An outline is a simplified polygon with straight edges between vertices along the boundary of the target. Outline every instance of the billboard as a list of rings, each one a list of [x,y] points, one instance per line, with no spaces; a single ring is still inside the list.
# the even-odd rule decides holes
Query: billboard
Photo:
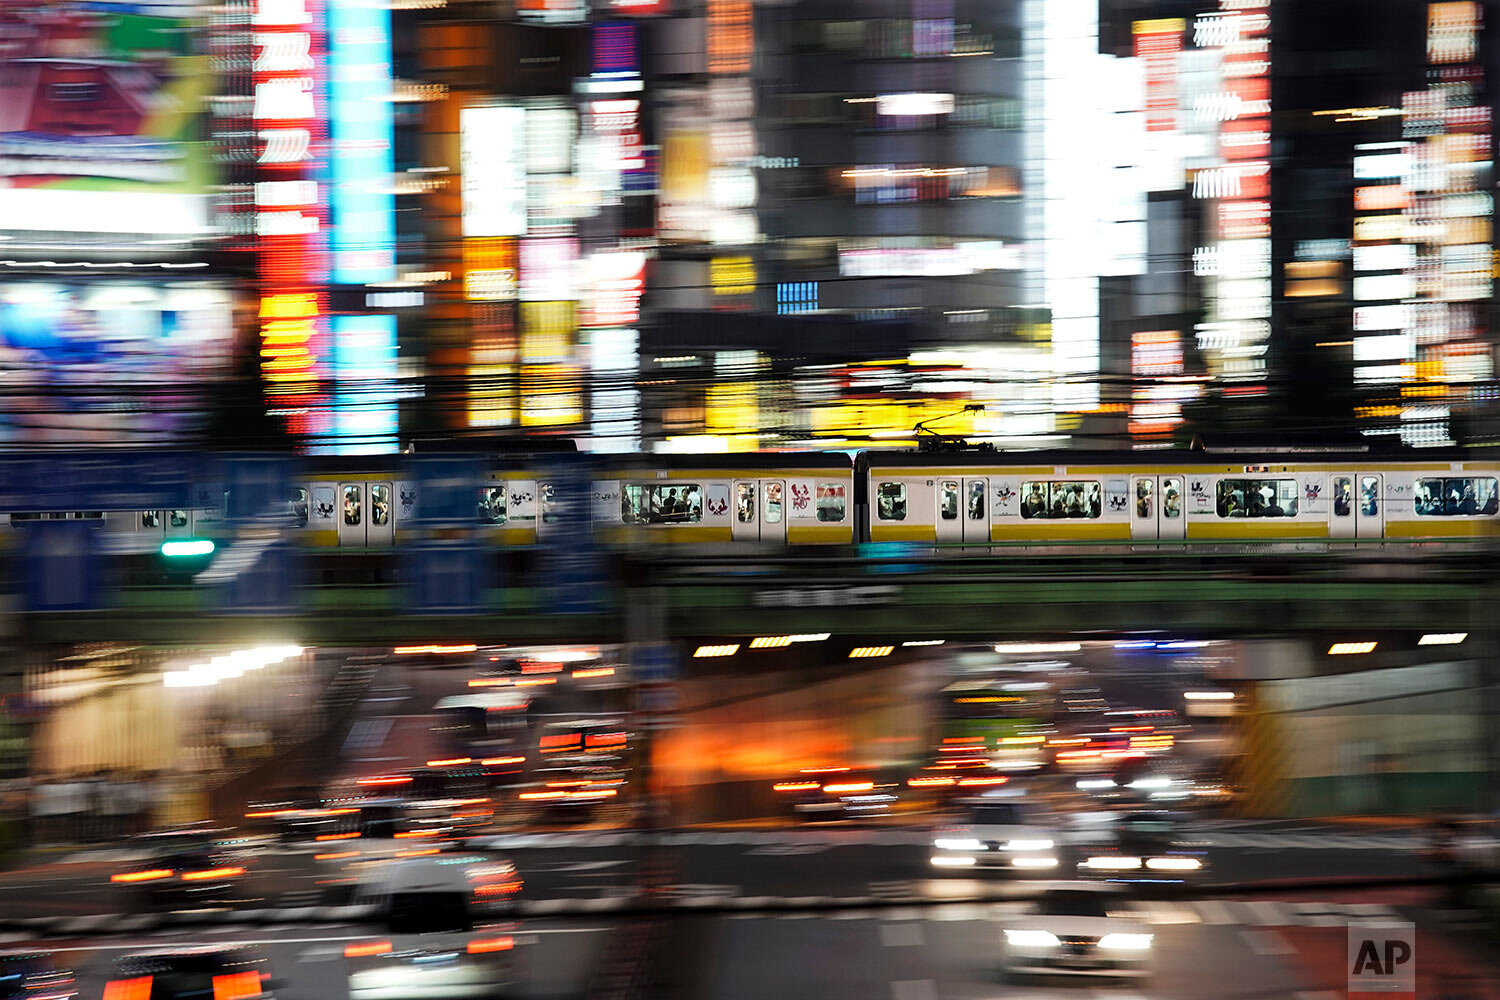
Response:
[[[460,149],[462,180],[462,232],[464,237],[520,236],[527,229],[525,168],[526,158],[524,123],[525,109],[513,106],[475,106],[460,111]]]
[[[199,10],[195,0],[153,0],[149,3],[85,0],[0,0],[0,228],[10,231],[147,234],[177,237],[205,236],[212,232],[209,189],[213,180],[209,150],[203,135],[203,109],[213,83],[209,59],[195,43]]]
[[[149,445],[181,441],[198,427],[214,384],[228,373],[232,341],[232,312],[230,291],[216,285],[109,282],[50,283],[0,283],[0,364],[12,389],[0,426],[0,446],[48,444]]]

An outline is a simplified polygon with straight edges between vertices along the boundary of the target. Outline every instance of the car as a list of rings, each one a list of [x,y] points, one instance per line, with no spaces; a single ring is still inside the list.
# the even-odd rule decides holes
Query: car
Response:
[[[1042,892],[1028,914],[1014,918],[1004,929],[1004,971],[1011,977],[1034,975],[1075,975],[1101,977],[1148,977],[1152,970],[1153,935],[1143,922],[1118,914],[1124,911],[1125,899],[1117,887],[1084,882],[1061,883]]]
[[[1202,878],[1208,870],[1208,855],[1206,845],[1191,838],[1187,831],[1187,818],[1172,811],[1147,809],[1117,814],[1113,826],[1113,838],[1109,843],[1082,847],[1077,864],[1079,871],[1098,876],[1135,881],[1171,881]]]
[[[772,789],[783,807],[796,818],[813,822],[823,822],[867,819],[889,813],[897,801],[896,784],[885,780],[873,772],[857,771],[845,766],[821,766],[801,769],[795,776],[773,784]]]
[[[596,820],[611,807],[619,806],[628,788],[628,772],[621,757],[611,754],[586,753],[548,758],[546,766],[534,769],[527,784],[516,793],[516,802],[535,811],[539,817],[561,823],[582,823]]]
[[[140,859],[111,876],[110,882],[124,893],[133,907],[150,910],[216,907],[236,902],[245,897],[245,884],[249,874],[245,852],[238,848],[239,837],[231,830],[201,826],[191,826],[144,835],[133,840],[130,845],[140,853]]]
[[[272,1000],[275,984],[264,954],[250,948],[236,945],[205,945],[201,946],[171,946],[127,953],[115,959],[110,978],[104,986],[103,1000],[201,1000],[210,996],[215,1000]]]
[[[423,858],[382,866],[361,882],[356,900],[376,907],[387,932],[383,937],[355,940],[343,948],[351,1000],[455,1000],[501,994],[516,981],[514,924],[483,923],[484,906],[476,902],[476,889],[505,882],[476,881],[476,868],[520,886],[512,865],[475,858],[471,864],[453,864],[454,858],[436,860]]]
[[[44,949],[26,948],[0,949],[0,1000],[71,1000],[78,992],[73,972],[56,964],[52,953]]]
[[[944,869],[1000,868],[1019,873],[1046,873],[1059,865],[1060,835],[1022,795],[1005,790],[961,800],[957,803],[962,811],[960,821],[935,828],[932,837],[931,866]]]

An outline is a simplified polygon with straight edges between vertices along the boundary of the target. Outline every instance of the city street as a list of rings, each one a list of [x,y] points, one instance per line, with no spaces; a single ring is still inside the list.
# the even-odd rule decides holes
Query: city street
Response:
[[[1419,925],[1419,982],[1433,988],[1440,968],[1452,997],[1475,998],[1497,996],[1486,970],[1494,958],[1476,950],[1472,939],[1442,922],[1423,891],[1371,891],[1294,900],[1273,896],[1140,905],[1155,937],[1155,973],[1146,981],[1008,981],[999,964],[1000,931],[1025,917],[1022,903],[912,907],[831,912],[795,911],[772,915],[755,913],[658,921],[654,936],[644,921],[608,919],[523,919],[514,931],[522,976],[516,995],[530,998],[613,997],[605,967],[620,961],[650,961],[654,995],[739,1000],[835,997],[868,1000],[978,1000],[985,997],[1198,1000],[1205,997],[1331,1000],[1344,995],[1342,944],[1348,920],[1409,920]],[[257,930],[228,926],[141,935],[60,939],[51,943],[79,972],[82,997],[99,997],[115,955],[175,943],[244,943],[267,955],[284,1000],[334,1000],[344,996],[343,943],[381,932],[365,924],[295,924]],[[619,951],[643,939],[650,947],[632,957]]]

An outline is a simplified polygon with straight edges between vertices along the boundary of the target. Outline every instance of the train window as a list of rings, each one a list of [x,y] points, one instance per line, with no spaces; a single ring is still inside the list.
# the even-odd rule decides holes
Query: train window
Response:
[[[1295,517],[1298,509],[1298,485],[1295,479],[1226,479],[1219,481],[1217,489],[1217,512],[1219,517],[1232,518]]]
[[[140,514],[141,526],[144,529],[152,529],[161,527],[162,519],[162,513],[159,511],[145,511]]]
[[[294,488],[288,491],[288,511],[295,527],[306,527],[308,521],[309,511],[308,492],[306,488]]]
[[[187,526],[188,522],[188,515],[186,511],[180,510],[174,510],[170,512],[169,523],[171,527],[178,528]]]
[[[827,522],[840,522],[844,520],[846,507],[846,485],[842,483],[819,483],[816,489],[816,516],[818,521]]]
[[[558,509],[559,505],[555,498],[553,484],[545,483],[540,485],[542,521],[546,523],[553,523],[559,520],[562,515]]]
[[[783,513],[783,484],[779,482],[765,483],[763,494],[764,500],[764,522],[768,524],[777,524],[782,521]]]
[[[493,524],[505,524],[508,519],[507,486],[503,484],[479,489],[478,518],[480,523]]]
[[[702,488],[697,484],[665,483],[661,484],[627,484],[623,489],[622,516],[626,524],[661,524],[694,523],[702,520]]]
[[[904,521],[907,515],[907,506],[906,485],[902,483],[894,483],[886,482],[879,485],[877,492],[877,515],[880,520]]]
[[[1353,495],[1353,482],[1351,477],[1345,476],[1336,476],[1333,481],[1333,512],[1336,517],[1347,517],[1352,513]]]
[[[958,518],[959,493],[959,485],[957,481],[943,481],[940,485],[940,512],[942,520],[954,520]]]
[[[1373,517],[1379,513],[1379,478],[1375,476],[1366,476],[1361,478],[1360,485],[1360,514],[1364,517]]]
[[[986,484],[984,480],[976,480],[969,483],[967,511],[969,520],[983,520],[985,516]]]
[[[1136,484],[1136,517],[1142,519],[1149,519],[1153,517],[1152,497],[1155,484],[1151,479],[1137,479]]]
[[[1028,519],[1046,519],[1099,518],[1102,511],[1102,491],[1099,481],[1033,481],[1022,483],[1022,517]]]
[[[736,483],[736,512],[737,520],[741,523],[752,523],[755,519],[755,493],[756,487],[754,483]]]
[[[1462,516],[1495,514],[1500,507],[1500,497],[1497,493],[1497,481],[1493,478],[1434,478],[1420,480],[1417,485],[1414,511],[1421,516]]]
[[[359,526],[362,522],[362,488],[357,486],[345,486],[343,492],[343,523],[348,526]]]
[[[386,485],[372,485],[370,489],[372,525],[384,525],[389,523],[391,511],[391,488]]]
[[[1181,481],[1176,478],[1167,478],[1162,481],[1162,513],[1164,518],[1173,519],[1181,517]]]

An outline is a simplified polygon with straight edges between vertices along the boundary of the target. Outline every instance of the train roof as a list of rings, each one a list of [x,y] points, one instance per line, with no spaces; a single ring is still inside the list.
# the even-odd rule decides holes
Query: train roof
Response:
[[[1434,463],[1481,460],[1492,457],[1500,458],[1500,453],[1482,450],[1455,448],[1433,448],[1360,452],[1301,449],[1269,450],[1256,452],[1173,449],[1089,451],[1056,449],[1027,451],[969,452],[871,451],[862,453],[861,460],[871,468],[933,468],[1069,466],[1119,466],[1123,469],[1145,466],[1268,465],[1349,464]]]

